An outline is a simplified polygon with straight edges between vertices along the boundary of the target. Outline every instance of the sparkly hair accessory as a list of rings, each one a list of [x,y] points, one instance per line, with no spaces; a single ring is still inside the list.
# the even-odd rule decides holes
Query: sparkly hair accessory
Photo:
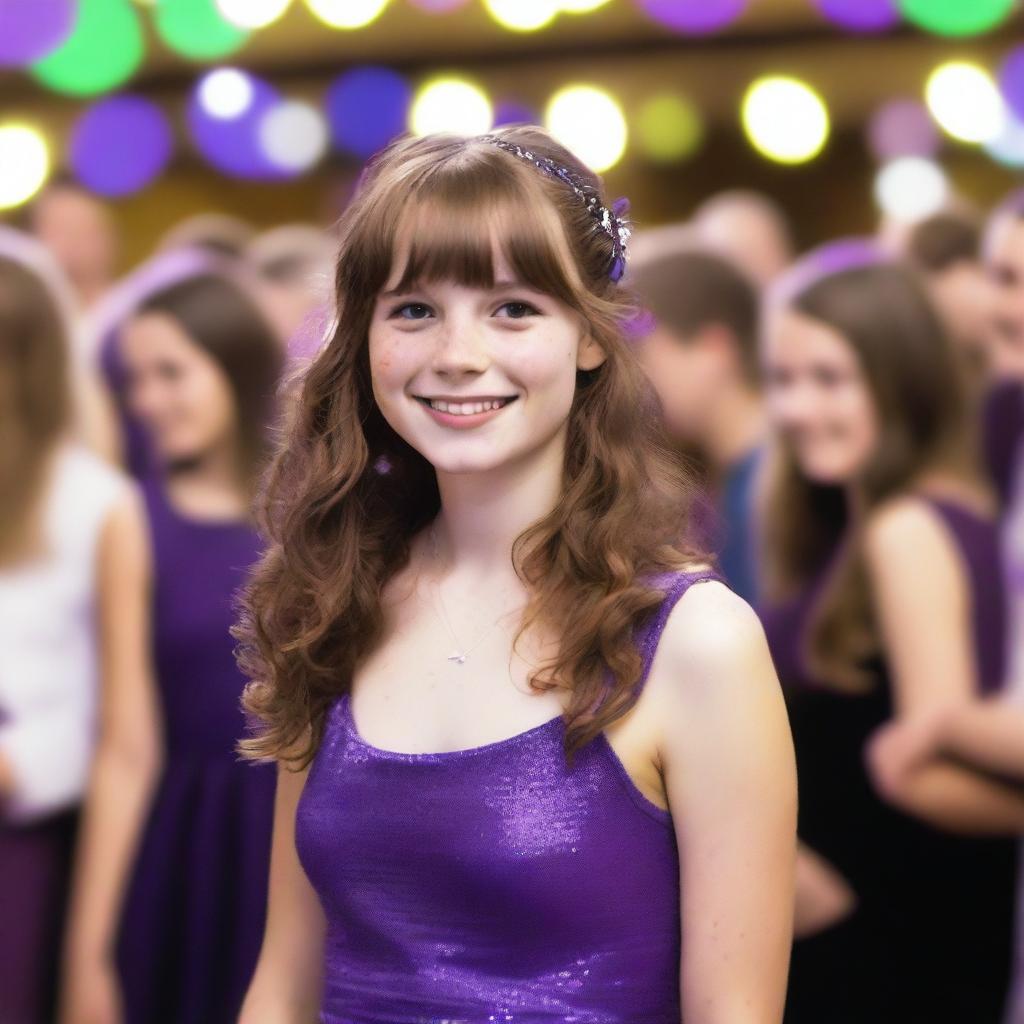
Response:
[[[627,257],[627,244],[632,231],[625,217],[629,207],[628,199],[622,197],[614,201],[609,209],[601,204],[599,192],[577,174],[547,157],[542,156],[509,141],[492,135],[483,135],[481,139],[533,164],[542,172],[558,179],[570,188],[599,226],[612,239],[613,253],[609,273],[610,280],[617,282],[621,279],[625,270]]]

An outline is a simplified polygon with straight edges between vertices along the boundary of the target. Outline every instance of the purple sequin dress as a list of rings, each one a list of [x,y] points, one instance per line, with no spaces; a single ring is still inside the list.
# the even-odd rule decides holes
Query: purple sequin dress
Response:
[[[128,883],[117,942],[117,961],[125,1003],[125,1024],[234,1024],[256,963],[264,926],[275,777],[273,766],[239,761],[233,749],[246,724],[238,703],[245,682],[235,663],[229,629],[236,617],[231,599],[259,554],[260,539],[253,529],[241,522],[210,523],[184,518],[169,506],[162,483],[151,479],[143,483],[154,553],[153,647],[165,748],[165,765],[156,787]]]
[[[678,854],[671,815],[641,795],[603,734],[578,753],[571,772],[563,757],[564,720],[560,717],[504,740],[464,750],[427,754],[393,753],[370,746],[359,735],[345,694],[332,706],[322,744],[312,765],[296,814],[296,848],[328,918],[321,1024],[570,1024],[680,1024],[680,902]],[[636,637],[644,658],[642,686],[669,611],[690,585],[714,574],[667,574],[664,601]]]

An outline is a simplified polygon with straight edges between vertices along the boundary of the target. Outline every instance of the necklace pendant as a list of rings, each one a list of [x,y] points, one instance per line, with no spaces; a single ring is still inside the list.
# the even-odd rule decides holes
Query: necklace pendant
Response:
[[[461,664],[465,664],[468,654],[457,652],[450,654],[447,658],[447,660]]]

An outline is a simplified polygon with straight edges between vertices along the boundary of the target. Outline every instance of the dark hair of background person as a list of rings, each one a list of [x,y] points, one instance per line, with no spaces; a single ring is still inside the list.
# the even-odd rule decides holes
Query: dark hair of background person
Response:
[[[981,247],[981,226],[965,215],[948,212],[940,212],[924,219],[915,225],[908,234],[906,245],[906,256],[913,265],[928,274],[939,273],[961,262],[975,262],[979,260]]]
[[[749,384],[756,387],[759,377],[757,343],[759,300],[757,289],[746,275],[725,258],[699,249],[663,252],[641,263],[630,275],[629,281],[641,304],[654,316],[658,323],[671,331],[684,343],[705,326],[716,324],[726,327],[735,339],[744,377]]]
[[[250,681],[244,704],[263,730],[239,748],[253,759],[278,758],[309,764],[320,742],[327,709],[350,685],[355,668],[381,638],[386,624],[382,595],[389,580],[410,562],[412,538],[439,513],[440,498],[434,466],[393,430],[374,399],[367,338],[379,294],[402,257],[402,289],[415,281],[452,280],[476,289],[495,286],[495,238],[517,278],[566,304],[605,353],[604,363],[580,372],[568,419],[562,494],[553,508],[515,540],[510,557],[530,596],[515,643],[536,620],[559,630],[559,650],[529,678],[534,691],[567,690],[565,760],[635,704],[642,663],[633,631],[659,604],[664,588],[651,575],[696,563],[701,557],[687,536],[692,485],[667,443],[652,389],[625,335],[625,321],[636,313],[627,290],[609,277],[614,244],[566,183],[481,139],[434,135],[397,139],[371,161],[358,194],[343,215],[336,278],[338,320],[333,335],[306,373],[285,442],[272,468],[261,523],[270,544],[243,597],[238,654]],[[598,191],[602,183],[541,128],[505,127],[494,134],[561,165]]]
[[[22,555],[38,540],[33,534],[35,508],[43,490],[51,451],[70,423],[72,413],[69,374],[68,329],[58,306],[41,279],[19,262],[0,255],[0,459],[0,562]]]
[[[269,428],[275,409],[275,397],[284,365],[283,346],[253,299],[237,284],[225,276],[209,273],[188,278],[155,293],[141,303],[134,315],[163,314],[173,319],[191,340],[215,360],[227,376],[235,400],[239,427],[240,453],[246,477],[254,486],[269,450]]]
[[[836,331],[853,349],[869,388],[879,425],[878,442],[859,480],[860,504],[851,509],[841,486],[826,486],[805,478],[784,441],[777,442],[768,468],[760,533],[764,587],[768,600],[782,600],[806,586],[828,565],[826,581],[812,616],[805,648],[809,668],[816,677],[842,688],[861,689],[870,681],[861,665],[881,650],[860,543],[860,531],[868,515],[885,500],[909,491],[924,472],[939,470],[965,480],[978,481],[975,434],[950,339],[914,270],[891,262],[848,269],[813,281],[789,301],[790,308]]]

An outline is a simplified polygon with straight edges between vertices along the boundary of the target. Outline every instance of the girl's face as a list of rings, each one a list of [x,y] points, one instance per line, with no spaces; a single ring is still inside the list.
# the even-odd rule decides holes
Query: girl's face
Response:
[[[369,329],[369,356],[375,400],[391,427],[441,473],[484,472],[546,452],[561,460],[567,420],[575,392],[577,369],[594,369],[604,358],[602,351],[590,337],[580,316],[559,300],[517,281],[506,260],[496,251],[494,258],[494,289],[469,287],[446,280],[419,285],[404,293],[394,291],[401,278],[401,259],[378,297]]]
[[[994,325],[990,355],[993,368],[997,376],[1018,380],[1024,377],[1024,218],[1011,218],[1007,217],[995,226],[989,239],[988,251],[990,277],[995,295]]]
[[[168,462],[190,461],[233,439],[236,426],[236,406],[229,379],[221,367],[203,348],[196,344],[173,318],[159,313],[145,313],[130,320],[121,334],[120,349],[128,377],[128,404],[147,430],[160,458]]]
[[[768,413],[773,425],[792,450],[800,471],[815,483],[840,486],[855,482],[865,469],[878,445],[879,430],[877,413],[867,381],[854,351],[842,335],[823,323],[786,307],[770,314],[763,349],[765,392]]]

